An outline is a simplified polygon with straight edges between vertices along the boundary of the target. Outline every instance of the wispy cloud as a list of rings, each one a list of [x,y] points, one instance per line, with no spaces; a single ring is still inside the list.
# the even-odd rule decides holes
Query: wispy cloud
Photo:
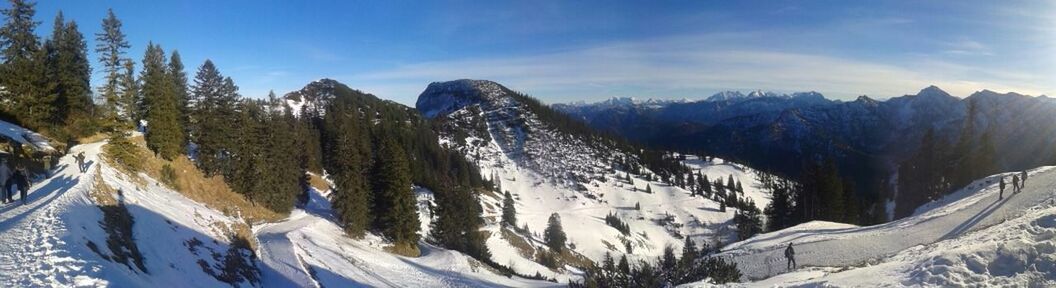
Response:
[[[881,98],[913,93],[928,85],[937,85],[956,95],[964,96],[981,89],[1012,90],[1024,93],[1050,93],[1056,90],[1029,76],[927,59],[876,62],[817,54],[806,51],[788,51],[736,44],[737,35],[719,34],[667,38],[607,44],[555,53],[502,58],[479,58],[417,63],[380,71],[347,76],[360,87],[405,103],[411,103],[428,82],[463,78],[479,78],[495,80],[553,103],[616,96],[680,97],[699,98],[719,90],[732,89],[759,89],[781,91],[819,91],[831,97],[848,98],[865,94]],[[969,42],[959,43],[975,51],[985,50],[985,45]]]
[[[943,53],[952,55],[973,56],[992,56],[993,54],[990,47],[974,40],[960,40],[958,41],[950,42],[946,44],[947,48]]]

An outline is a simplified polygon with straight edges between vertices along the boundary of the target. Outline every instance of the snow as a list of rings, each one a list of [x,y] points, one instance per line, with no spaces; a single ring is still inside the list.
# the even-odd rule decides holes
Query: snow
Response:
[[[203,265],[219,271],[230,245],[234,225],[244,225],[244,219],[229,216],[186,197],[143,174],[130,176],[109,166],[100,157],[102,143],[73,146],[71,154],[60,159],[52,177],[32,185],[27,205],[8,204],[0,207],[0,287],[220,287],[233,285],[218,280],[203,270]],[[348,238],[334,221],[326,192],[312,190],[309,203],[302,209],[294,210],[287,220],[252,227],[258,246],[259,261],[248,260],[260,270],[261,282],[251,283],[244,280],[234,284],[240,286],[288,287],[341,287],[360,286],[383,287],[550,287],[558,284],[497,275],[463,254],[423,244],[421,257],[414,258],[392,255],[382,249],[386,242],[373,234],[360,241]],[[102,193],[96,183],[104,183],[114,189],[113,197],[133,216],[132,237],[143,257],[145,269],[112,261],[103,255],[114,255],[107,241],[109,233],[103,229],[104,213],[91,193]],[[72,155],[85,152],[90,168],[85,174],[80,172]],[[431,192],[416,187],[421,202],[430,200]],[[94,243],[100,253],[94,252],[88,243]]]
[[[741,181],[744,191],[744,197],[750,198],[761,211],[772,201],[769,192],[765,191],[763,186],[759,181],[756,175],[763,173],[746,166],[719,158],[714,158],[709,162],[705,161],[698,156],[694,155],[686,155],[685,163],[694,173],[699,172],[707,176],[710,181],[714,181],[719,178],[725,183],[729,176],[733,176],[736,180]]]
[[[312,188],[310,198],[304,209],[295,209],[287,220],[254,227],[254,233],[261,244],[258,253],[262,263],[271,268],[264,271],[263,280],[267,287],[338,287],[359,286],[382,287],[470,287],[493,286],[538,287],[552,286],[556,283],[509,278],[491,272],[467,256],[423,243],[421,245],[422,253],[420,257],[406,257],[390,254],[382,250],[387,243],[380,237],[371,234],[360,240],[351,239],[344,236],[344,231],[334,221],[327,194]],[[423,188],[415,188],[420,200],[428,201],[433,193]]]
[[[685,237],[714,246],[717,242],[728,243],[735,240],[736,229],[732,221],[736,209],[720,212],[718,202],[702,197],[694,197],[685,189],[654,181],[648,181],[640,175],[631,175],[633,184],[624,181],[627,169],[612,166],[616,159],[627,156],[622,152],[599,141],[576,137],[553,128],[526,109],[497,84],[489,81],[460,80],[433,84],[419,97],[417,108],[432,117],[444,117],[449,126],[441,129],[440,143],[459,151],[480,168],[482,175],[498,183],[503,191],[509,191],[515,199],[517,228],[528,226],[531,235],[517,234],[537,250],[544,246],[542,234],[552,213],[557,213],[561,218],[563,229],[569,240],[569,250],[597,262],[607,253],[617,258],[626,255],[631,261],[644,260],[652,261],[662,254],[665,247],[670,246],[680,251]],[[532,255],[524,255],[502,235],[501,215],[502,193],[483,194],[481,200],[487,225],[483,228],[492,235],[486,242],[495,262],[527,275],[539,274],[563,282],[580,278],[580,272],[571,267],[549,269],[537,263]],[[714,179],[727,179],[731,174],[745,186],[745,196],[753,199],[762,209],[770,200],[756,181],[754,170],[720,159],[707,163],[692,155],[687,155],[686,165]],[[605,223],[604,218],[612,212],[630,227],[631,234],[625,235]],[[645,193],[647,185],[653,193]]]
[[[48,143],[47,139],[40,134],[6,121],[0,121],[0,135],[13,140],[19,143],[30,146],[35,150],[46,152],[53,152],[56,150]]]
[[[1010,177],[1012,173],[999,174],[978,180],[961,190],[935,202],[921,207],[913,216],[889,223],[865,227],[823,222],[811,222],[784,230],[763,234],[728,246],[720,255],[734,260],[748,280],[760,280],[736,286],[767,287],[777,285],[802,286],[1004,286],[1035,287],[1056,285],[1056,200],[1056,170],[1049,166],[1031,170],[1029,180],[1022,192],[1013,195],[1008,188],[1003,199],[998,199],[997,177]],[[792,273],[786,271],[783,250],[787,243],[794,243],[800,270]],[[708,286],[701,283],[688,286]]]

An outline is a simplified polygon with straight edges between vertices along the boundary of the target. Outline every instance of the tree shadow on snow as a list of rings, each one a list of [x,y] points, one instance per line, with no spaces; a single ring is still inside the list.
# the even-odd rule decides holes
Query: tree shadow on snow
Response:
[[[946,240],[960,235],[968,231],[973,227],[984,219],[985,219],[1004,204],[1012,199],[1011,195],[1002,200],[998,200],[993,202],[984,208],[977,214],[963,223],[959,225],[940,238],[940,240]]]
[[[262,270],[268,268],[258,262],[254,252],[249,247],[249,239],[233,236],[228,239],[205,234],[181,224],[164,215],[137,204],[119,202],[115,205],[91,205],[78,207],[82,209],[96,209],[102,213],[101,217],[85,217],[72,213],[64,221],[70,223],[70,229],[84,231],[88,237],[80,236],[67,245],[89,249],[70,249],[72,258],[114,263],[91,273],[116,283],[122,283],[121,279],[109,279],[123,276],[137,284],[151,286],[159,284],[173,286],[215,286],[220,283],[236,286],[260,286],[262,279]],[[293,282],[273,283],[279,287],[297,287]],[[180,279],[178,283],[150,283],[154,281],[172,281],[162,279]],[[91,232],[98,228],[101,232]]]
[[[4,204],[0,210],[0,217],[8,217],[0,221],[0,233],[5,232],[12,227],[14,223],[18,223],[39,209],[45,207],[59,197],[78,184],[77,178],[66,176],[61,177],[51,178],[42,183],[32,187],[30,192],[27,196],[29,209],[20,212],[16,215],[8,215],[11,211],[24,206],[18,198],[18,192],[12,187],[14,203]]]

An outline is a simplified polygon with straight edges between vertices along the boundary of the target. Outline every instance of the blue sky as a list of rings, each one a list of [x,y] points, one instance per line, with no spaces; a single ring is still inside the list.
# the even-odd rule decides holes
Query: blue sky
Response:
[[[77,21],[82,31],[92,41],[108,8],[114,8],[132,45],[129,56],[139,61],[148,40],[181,52],[190,75],[207,58],[213,60],[224,74],[233,77],[245,96],[259,97],[274,89],[280,95],[320,78],[333,78],[361,90],[410,105],[429,82],[464,78],[491,79],[549,102],[594,101],[612,97],[667,98],[702,98],[723,90],[819,91],[831,98],[849,99],[864,94],[880,99],[912,93],[934,83],[959,97],[984,89],[1056,96],[1056,1],[482,1],[259,1],[50,1],[37,3],[38,34],[49,35],[55,12],[61,9],[68,19]],[[100,82],[101,70],[97,66],[93,85]]]

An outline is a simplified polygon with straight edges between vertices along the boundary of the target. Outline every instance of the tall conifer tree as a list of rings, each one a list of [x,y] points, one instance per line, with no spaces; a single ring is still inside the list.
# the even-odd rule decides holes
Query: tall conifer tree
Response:
[[[99,95],[102,99],[101,117],[108,121],[108,125],[117,125],[121,122],[127,122],[133,119],[128,110],[122,112],[120,105],[119,83],[122,71],[127,69],[124,63],[124,56],[126,49],[131,48],[121,30],[122,24],[110,8],[102,22],[102,31],[96,34],[96,43],[95,52],[99,53],[99,60],[103,67],[104,77],[103,85],[98,88]]]
[[[167,67],[165,54],[161,47],[150,43],[144,56],[141,78],[143,83],[142,92],[146,108],[145,115],[148,125],[147,132],[145,138],[149,148],[164,159],[172,160],[180,153],[183,141],[183,132],[179,125],[179,111],[173,81],[166,72]]]
[[[411,189],[411,180],[410,169],[406,153],[398,143],[390,136],[382,136],[378,154],[375,187],[375,210],[377,214],[378,226],[384,234],[398,244],[413,245],[417,242],[418,236],[417,232],[420,226],[416,210],[414,193]]]
[[[11,6],[0,11],[6,17],[6,21],[0,29],[0,56],[3,60],[0,67],[0,86],[4,86],[4,94],[0,96],[0,100],[11,100],[14,105],[5,105],[4,109],[18,117],[22,124],[34,129],[44,128],[54,111],[52,104],[55,98],[53,82],[48,81],[46,65],[47,53],[40,45],[39,37],[35,33],[35,29],[39,23],[33,19],[35,12],[35,3],[22,0],[11,0]]]

